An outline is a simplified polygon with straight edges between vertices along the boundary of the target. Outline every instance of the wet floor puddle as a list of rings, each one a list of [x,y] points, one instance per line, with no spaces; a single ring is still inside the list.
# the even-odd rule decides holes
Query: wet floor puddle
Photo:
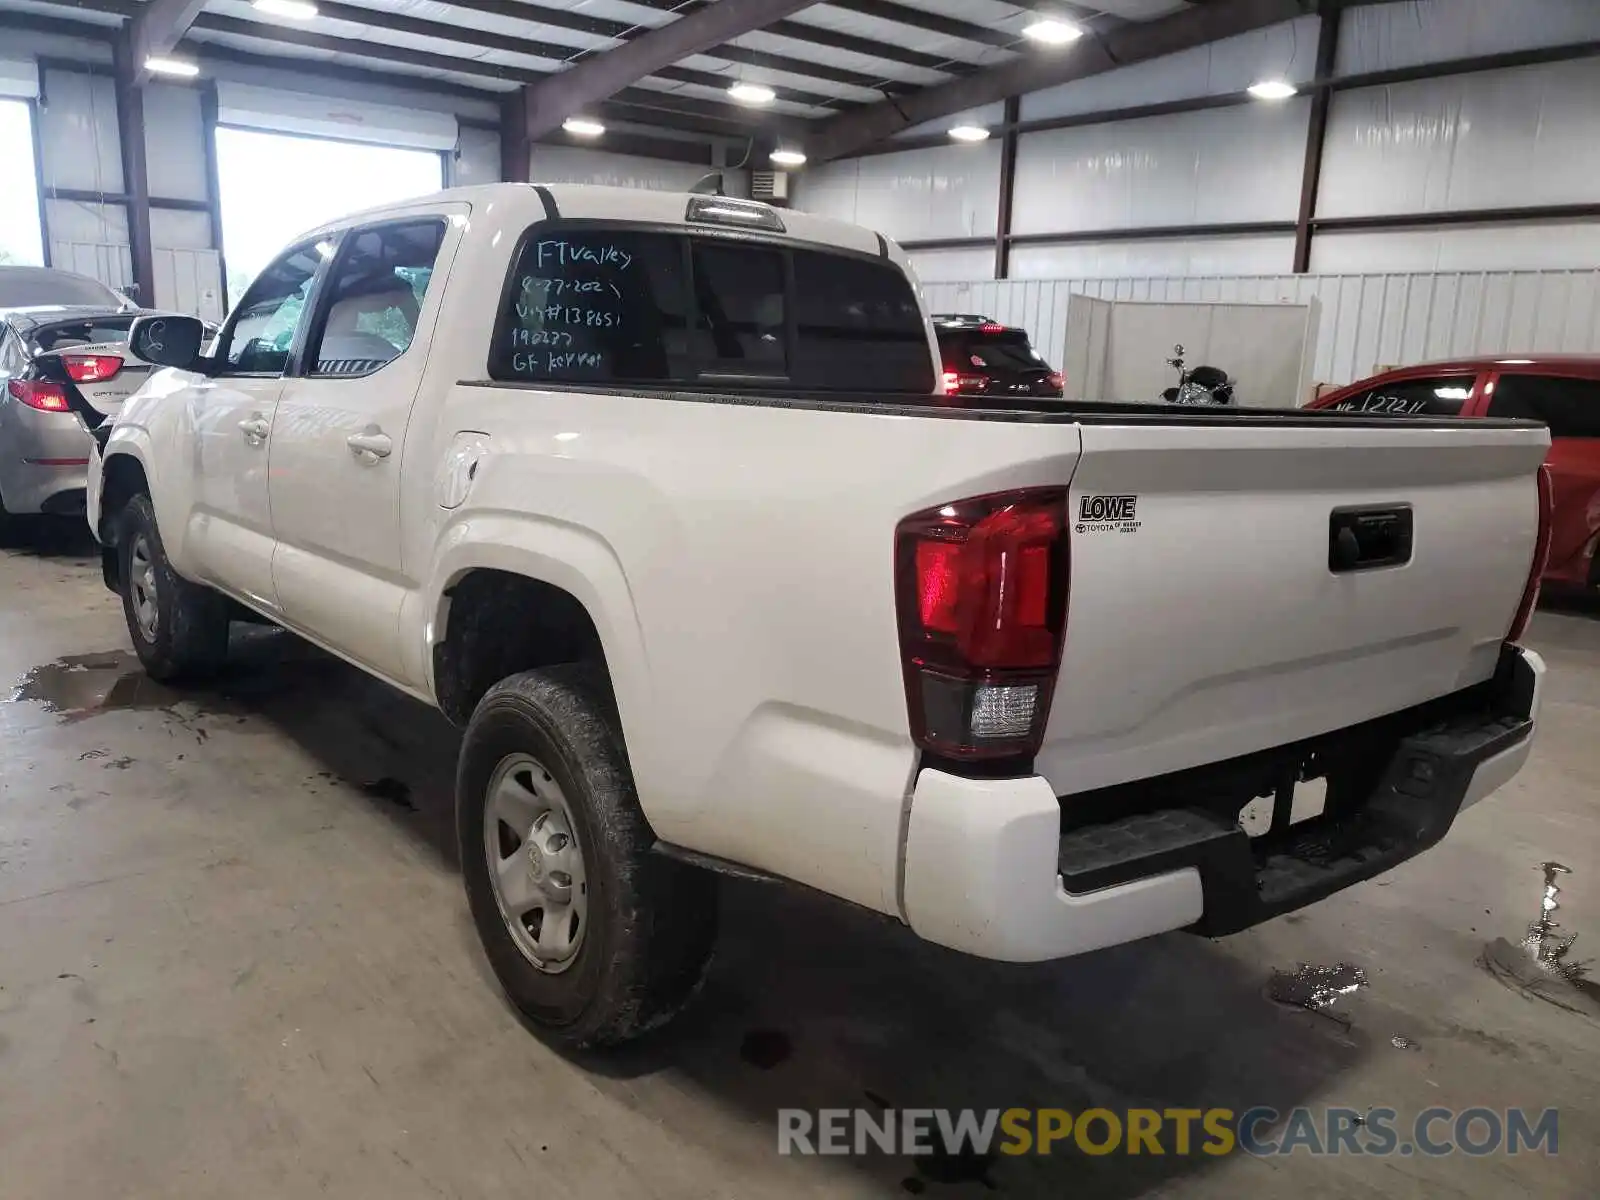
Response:
[[[72,655],[32,668],[16,684],[9,698],[13,702],[38,703],[45,711],[62,715],[69,723],[104,712],[130,710],[171,711],[187,700],[182,694],[148,677],[134,654],[121,650],[82,655]]]
[[[1537,864],[1543,878],[1537,913],[1518,946],[1501,937],[1486,944],[1477,962],[1496,980],[1528,997],[1595,1019],[1600,1019],[1600,984],[1590,977],[1592,963],[1580,960],[1572,953],[1579,934],[1564,930],[1555,916],[1561,907],[1559,898],[1564,877],[1572,875],[1571,869],[1562,863],[1550,861]]]

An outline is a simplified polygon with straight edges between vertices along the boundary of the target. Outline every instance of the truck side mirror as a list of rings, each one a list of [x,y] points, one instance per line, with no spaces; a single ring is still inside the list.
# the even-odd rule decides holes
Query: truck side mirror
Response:
[[[129,346],[135,356],[153,364],[188,369],[198,369],[201,351],[206,335],[204,323],[195,317],[180,315],[162,315],[136,318],[130,329]]]

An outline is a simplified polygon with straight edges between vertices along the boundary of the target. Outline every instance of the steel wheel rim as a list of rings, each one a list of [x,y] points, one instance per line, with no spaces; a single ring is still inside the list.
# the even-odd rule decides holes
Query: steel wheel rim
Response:
[[[148,540],[143,533],[136,535],[130,551],[129,574],[130,594],[135,620],[142,636],[149,642],[155,639],[159,622],[158,596],[155,567]]]
[[[586,938],[588,902],[586,865],[569,802],[553,776],[535,757],[516,753],[500,760],[485,792],[484,848],[491,886],[503,923],[521,953],[540,971],[557,975],[572,966]]]

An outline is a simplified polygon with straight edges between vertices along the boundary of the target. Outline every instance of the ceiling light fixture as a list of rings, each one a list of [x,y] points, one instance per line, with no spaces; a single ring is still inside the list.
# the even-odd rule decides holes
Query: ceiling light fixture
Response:
[[[1250,95],[1258,99],[1267,100],[1284,100],[1297,94],[1297,87],[1281,79],[1272,79],[1259,81],[1249,86],[1247,90]]]
[[[152,56],[145,59],[144,68],[151,73],[177,77],[192,78],[199,74],[199,65],[191,61],[159,56]]]
[[[564,120],[562,126],[564,131],[574,136],[588,138],[598,137],[605,132],[605,125],[592,119],[575,116]]]
[[[803,151],[792,148],[778,148],[771,152],[769,158],[772,163],[782,166],[799,166],[805,164],[807,158]]]
[[[731,98],[740,103],[754,105],[764,105],[773,102],[777,96],[774,90],[764,85],[742,82],[737,82],[728,87],[728,93]]]
[[[963,142],[980,142],[990,137],[989,129],[983,127],[965,124],[952,127],[948,132],[948,136],[955,140]]]
[[[1054,18],[1045,17],[1037,20],[1023,29],[1023,35],[1030,40],[1043,45],[1058,46],[1070,44],[1083,36],[1084,30],[1074,23]]]
[[[306,0],[253,0],[252,7],[261,12],[289,19],[307,21],[314,19],[318,14],[317,5]]]

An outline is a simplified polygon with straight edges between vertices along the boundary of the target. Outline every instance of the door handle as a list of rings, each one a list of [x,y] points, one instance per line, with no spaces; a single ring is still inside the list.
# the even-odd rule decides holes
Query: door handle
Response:
[[[389,456],[392,450],[392,441],[389,436],[375,429],[371,429],[352,435],[347,438],[347,444],[355,455],[364,462],[370,463]]]
[[[253,445],[258,444],[265,440],[270,432],[270,423],[261,414],[255,414],[250,418],[239,422],[239,427],[248,443]]]

